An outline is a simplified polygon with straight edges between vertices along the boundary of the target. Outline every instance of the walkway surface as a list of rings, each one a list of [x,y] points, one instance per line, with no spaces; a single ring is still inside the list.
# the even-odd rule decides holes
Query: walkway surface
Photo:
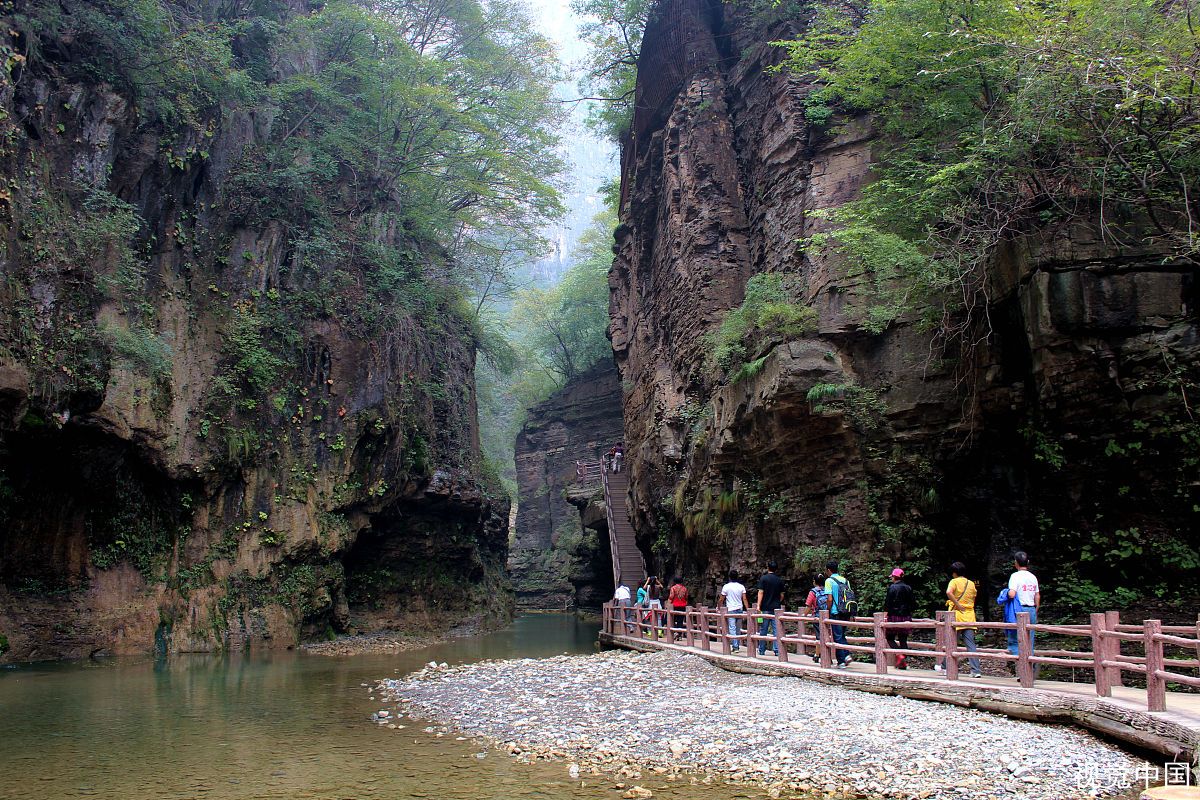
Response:
[[[1016,678],[991,676],[975,679],[961,675],[953,682],[934,670],[912,668],[878,675],[872,662],[855,662],[845,669],[824,668],[812,662],[811,656],[791,653],[787,662],[779,662],[768,647],[764,656],[751,657],[744,653],[725,655],[715,641],[707,650],[659,639],[601,632],[601,642],[607,645],[642,651],[663,650],[692,653],[726,669],[741,672],[800,677],[859,690],[955,704],[1039,722],[1076,724],[1108,737],[1173,758],[1190,761],[1200,755],[1200,694],[1168,693],[1168,711],[1148,712],[1145,689],[1113,687],[1111,697],[1097,697],[1093,683],[1038,680],[1032,689],[1019,686]]]
[[[623,470],[618,472],[607,471],[605,475],[605,492],[609,518],[609,534],[612,546],[614,577],[614,585],[624,584],[634,590],[645,582],[646,576],[644,561],[636,542],[634,530],[629,518],[627,508],[628,472]]]

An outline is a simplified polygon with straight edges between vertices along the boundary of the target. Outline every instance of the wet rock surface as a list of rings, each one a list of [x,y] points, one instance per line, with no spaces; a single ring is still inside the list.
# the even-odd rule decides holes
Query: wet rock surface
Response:
[[[456,668],[434,663],[404,679],[382,681],[372,691],[398,704],[401,711],[437,726],[484,737],[519,759],[560,758],[571,772],[611,773],[621,789],[632,791],[644,774],[717,777],[761,784],[772,797],[795,792],[854,797],[1021,798],[1025,800],[1095,796],[1095,776],[1104,776],[1099,793],[1127,791],[1143,762],[1076,730],[1026,723],[969,709],[857,692],[802,681],[729,673],[692,656],[664,653],[640,654],[613,652],[594,655],[484,662]]]

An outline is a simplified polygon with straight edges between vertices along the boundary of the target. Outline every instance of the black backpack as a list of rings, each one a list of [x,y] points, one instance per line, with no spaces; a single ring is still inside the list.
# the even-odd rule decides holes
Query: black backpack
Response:
[[[836,609],[831,609],[831,614],[845,613],[852,617],[857,615],[859,611],[859,604],[855,593],[846,579],[840,576],[833,576],[833,580],[838,583],[839,589],[838,596],[840,608]]]

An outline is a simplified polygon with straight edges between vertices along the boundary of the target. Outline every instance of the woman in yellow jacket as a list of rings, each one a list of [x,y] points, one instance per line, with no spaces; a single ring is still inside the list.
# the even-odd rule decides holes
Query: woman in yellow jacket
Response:
[[[957,623],[976,622],[975,607],[977,588],[974,582],[965,577],[966,565],[957,560],[950,566],[952,578],[946,590],[947,602],[947,609],[955,612],[955,619]],[[959,628],[967,652],[976,652],[975,628]],[[968,660],[972,678],[982,677],[979,658],[971,656]],[[935,669],[940,672],[944,670],[945,660],[941,664],[935,665]]]

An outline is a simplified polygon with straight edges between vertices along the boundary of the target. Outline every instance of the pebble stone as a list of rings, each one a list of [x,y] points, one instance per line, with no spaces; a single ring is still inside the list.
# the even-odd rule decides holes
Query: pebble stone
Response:
[[[1128,793],[1142,761],[1083,732],[1068,727],[1039,725],[972,709],[861,692],[789,678],[743,675],[724,671],[693,655],[660,652],[643,654],[615,651],[593,655],[481,662],[453,667],[435,663],[405,678],[381,681],[374,689],[408,714],[438,726],[426,731],[457,732],[483,737],[519,759],[553,758],[571,761],[571,778],[583,771],[614,773],[634,784],[644,770],[672,778],[698,775],[761,784],[773,798],[784,792],[821,793],[835,797],[957,798],[1003,798],[1007,800],[1058,800]]]

